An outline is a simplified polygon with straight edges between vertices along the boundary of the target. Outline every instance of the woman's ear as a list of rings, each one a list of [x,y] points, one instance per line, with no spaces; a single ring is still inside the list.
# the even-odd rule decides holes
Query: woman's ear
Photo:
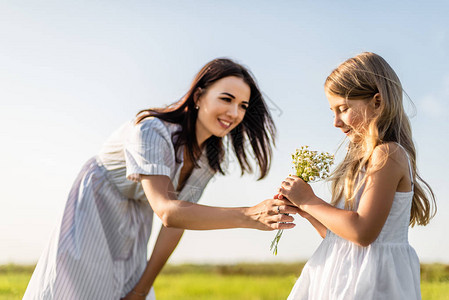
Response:
[[[198,107],[199,105],[200,96],[201,96],[203,91],[202,89],[198,87],[195,91],[193,97],[195,105]]]
[[[376,109],[380,107],[382,102],[382,99],[380,93],[376,93],[373,97],[374,108]]]

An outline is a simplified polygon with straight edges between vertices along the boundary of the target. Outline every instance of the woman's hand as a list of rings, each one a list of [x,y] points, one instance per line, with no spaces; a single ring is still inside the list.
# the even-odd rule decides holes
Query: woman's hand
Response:
[[[305,182],[300,178],[296,176],[292,175],[284,180],[281,185],[278,191],[279,197],[280,199],[287,198],[292,203],[300,208],[302,207],[300,206],[306,204],[312,200],[316,197],[310,185]],[[302,211],[297,212],[303,217]],[[306,217],[305,214],[309,215],[304,211],[304,217]]]
[[[298,214],[302,217],[306,219],[308,219],[312,216],[310,214],[306,212],[299,208],[298,209]],[[274,199],[288,199],[279,194],[276,194],[274,197]]]
[[[299,209],[296,207],[289,201],[285,199],[268,199],[252,207],[246,209],[246,215],[250,217],[254,222],[254,228],[261,230],[265,230],[288,229],[292,228],[297,225],[293,224],[294,218],[286,214],[294,214],[299,213]]]

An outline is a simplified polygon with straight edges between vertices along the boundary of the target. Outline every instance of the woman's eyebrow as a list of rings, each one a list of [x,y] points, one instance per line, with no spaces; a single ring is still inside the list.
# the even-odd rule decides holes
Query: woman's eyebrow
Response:
[[[228,96],[232,98],[233,99],[235,99],[235,96],[231,94],[226,92],[224,92],[220,93]],[[249,104],[249,101],[242,101],[243,104]]]
[[[227,95],[232,98],[235,99],[235,96],[231,94],[226,92],[222,92],[221,94],[223,94]]]

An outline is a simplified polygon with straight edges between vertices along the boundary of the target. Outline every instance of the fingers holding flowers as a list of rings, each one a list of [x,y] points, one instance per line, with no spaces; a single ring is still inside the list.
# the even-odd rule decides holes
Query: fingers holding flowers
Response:
[[[310,185],[305,182],[298,176],[291,175],[282,182],[281,186],[278,191],[279,197],[281,199],[287,198],[290,202],[299,207],[302,205],[307,203],[311,198],[316,197]]]
[[[294,228],[295,224],[291,222],[294,222],[294,218],[287,214],[294,214],[299,213],[299,209],[295,206],[289,201],[285,199],[279,199],[275,198],[276,196],[272,199],[268,199],[248,209],[248,214],[253,220],[257,222],[257,229],[265,230],[286,229]]]
[[[294,219],[290,214],[296,214],[300,211],[298,207],[294,206],[291,202],[286,199],[277,199],[275,198],[272,202],[273,208],[271,221],[270,225],[272,229],[287,229],[292,228],[296,225],[293,223]]]

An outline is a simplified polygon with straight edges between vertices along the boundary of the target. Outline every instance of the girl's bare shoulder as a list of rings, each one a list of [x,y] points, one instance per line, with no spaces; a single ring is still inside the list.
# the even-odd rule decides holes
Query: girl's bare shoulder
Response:
[[[369,163],[380,168],[386,167],[387,168],[393,168],[408,172],[409,167],[408,162],[408,157],[406,152],[404,148],[397,143],[393,142],[384,143],[376,146],[374,150],[371,159]]]

